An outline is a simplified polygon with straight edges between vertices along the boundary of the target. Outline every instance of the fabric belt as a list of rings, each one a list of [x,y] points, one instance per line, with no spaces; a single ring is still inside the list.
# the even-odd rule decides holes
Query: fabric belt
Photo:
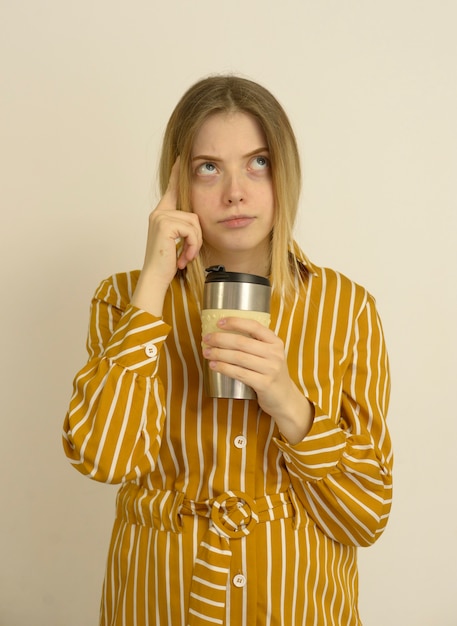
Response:
[[[281,493],[262,497],[255,500],[245,493],[237,491],[227,491],[212,501],[209,507],[207,503],[202,505],[184,499],[180,513],[186,515],[197,515],[210,518],[210,524],[198,548],[191,585],[187,626],[209,626],[209,624],[223,624],[225,616],[225,602],[232,554],[231,547],[231,540],[239,539],[250,534],[257,524],[280,519],[294,517],[297,510],[294,494],[290,492]],[[296,517],[295,524],[299,523]]]
[[[231,541],[246,537],[253,531],[257,524],[287,518],[294,518],[294,529],[302,526],[301,508],[292,489],[286,492],[265,496],[255,499],[240,491],[226,491],[214,499],[198,502],[186,499],[182,493],[170,491],[158,491],[151,492],[138,486],[135,490],[130,483],[130,488],[126,486],[118,493],[117,510],[118,516],[129,522],[153,527],[162,530],[180,532],[181,526],[179,519],[181,515],[188,515],[209,518],[209,525],[198,547],[191,584],[187,621],[186,626],[209,626],[213,624],[224,624],[226,608],[226,595],[229,579],[232,554]],[[235,575],[234,584],[238,584]]]

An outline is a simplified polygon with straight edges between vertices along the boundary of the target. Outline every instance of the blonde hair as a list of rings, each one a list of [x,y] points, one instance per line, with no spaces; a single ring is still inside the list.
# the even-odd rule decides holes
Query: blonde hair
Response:
[[[180,156],[180,169],[178,205],[181,210],[190,212],[191,166],[191,151],[196,134],[208,116],[217,113],[245,112],[257,119],[265,135],[270,155],[274,198],[275,202],[274,223],[271,238],[271,279],[273,290],[279,290],[286,299],[291,296],[295,288],[295,278],[303,278],[302,268],[294,255],[293,230],[297,211],[301,185],[301,169],[296,139],[285,111],[273,95],[262,86],[248,79],[230,75],[209,77],[197,82],[184,94],[171,115],[164,136],[159,171],[161,193],[165,193],[174,161]],[[204,268],[200,256],[186,270],[187,277],[194,291],[201,293],[204,280]],[[204,257],[204,243],[202,251]]]

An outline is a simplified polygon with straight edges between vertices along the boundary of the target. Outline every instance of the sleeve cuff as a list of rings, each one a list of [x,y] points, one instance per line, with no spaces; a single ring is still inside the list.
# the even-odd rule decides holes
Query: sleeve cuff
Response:
[[[115,331],[108,342],[105,352],[105,357],[127,369],[135,371],[139,374],[150,377],[154,375],[157,369],[159,352],[171,329],[163,320],[133,306],[129,305],[120,319]]]
[[[275,438],[275,442],[282,452],[289,471],[306,480],[317,481],[327,476],[339,462],[346,448],[347,434],[340,428],[327,416],[322,415],[315,417],[312,428],[304,439],[297,444],[292,445],[283,438]]]

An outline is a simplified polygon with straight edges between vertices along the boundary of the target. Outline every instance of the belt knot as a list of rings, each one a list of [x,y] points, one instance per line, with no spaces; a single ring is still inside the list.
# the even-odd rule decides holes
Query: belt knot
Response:
[[[211,510],[211,521],[220,533],[227,538],[239,538],[249,534],[255,525],[259,522],[259,518],[256,504],[254,500],[245,493],[238,491],[228,491],[219,495],[213,502]]]

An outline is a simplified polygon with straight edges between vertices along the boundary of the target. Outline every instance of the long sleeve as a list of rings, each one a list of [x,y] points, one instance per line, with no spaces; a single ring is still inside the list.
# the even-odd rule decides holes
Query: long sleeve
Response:
[[[367,294],[358,314],[354,316],[353,328],[345,337],[348,356],[335,366],[335,371],[341,371],[340,381],[334,377],[338,407],[336,414],[332,416],[320,407],[317,396],[311,393],[316,410],[316,416],[311,430],[303,441],[293,446],[281,439],[275,440],[283,453],[294,490],[311,518],[327,536],[345,545],[366,546],[375,542],[386,526],[392,499],[392,449],[386,421],[390,390],[389,364],[382,329],[373,298]],[[344,312],[342,301],[336,303],[332,294],[331,306],[334,316],[339,307]],[[350,326],[351,318],[348,314],[346,326]],[[337,328],[337,324],[330,323],[329,328]]]
[[[78,471],[98,481],[113,483],[134,479],[153,470],[155,466],[160,445],[165,415],[164,408],[164,392],[160,381],[156,375],[158,355],[170,329],[163,321],[128,304],[128,296],[131,292],[131,285],[121,284],[131,279],[129,274],[115,276],[103,282],[97,291],[92,302],[87,346],[89,354],[88,362],[75,377],[73,394],[64,424],[63,442],[65,453]]]

